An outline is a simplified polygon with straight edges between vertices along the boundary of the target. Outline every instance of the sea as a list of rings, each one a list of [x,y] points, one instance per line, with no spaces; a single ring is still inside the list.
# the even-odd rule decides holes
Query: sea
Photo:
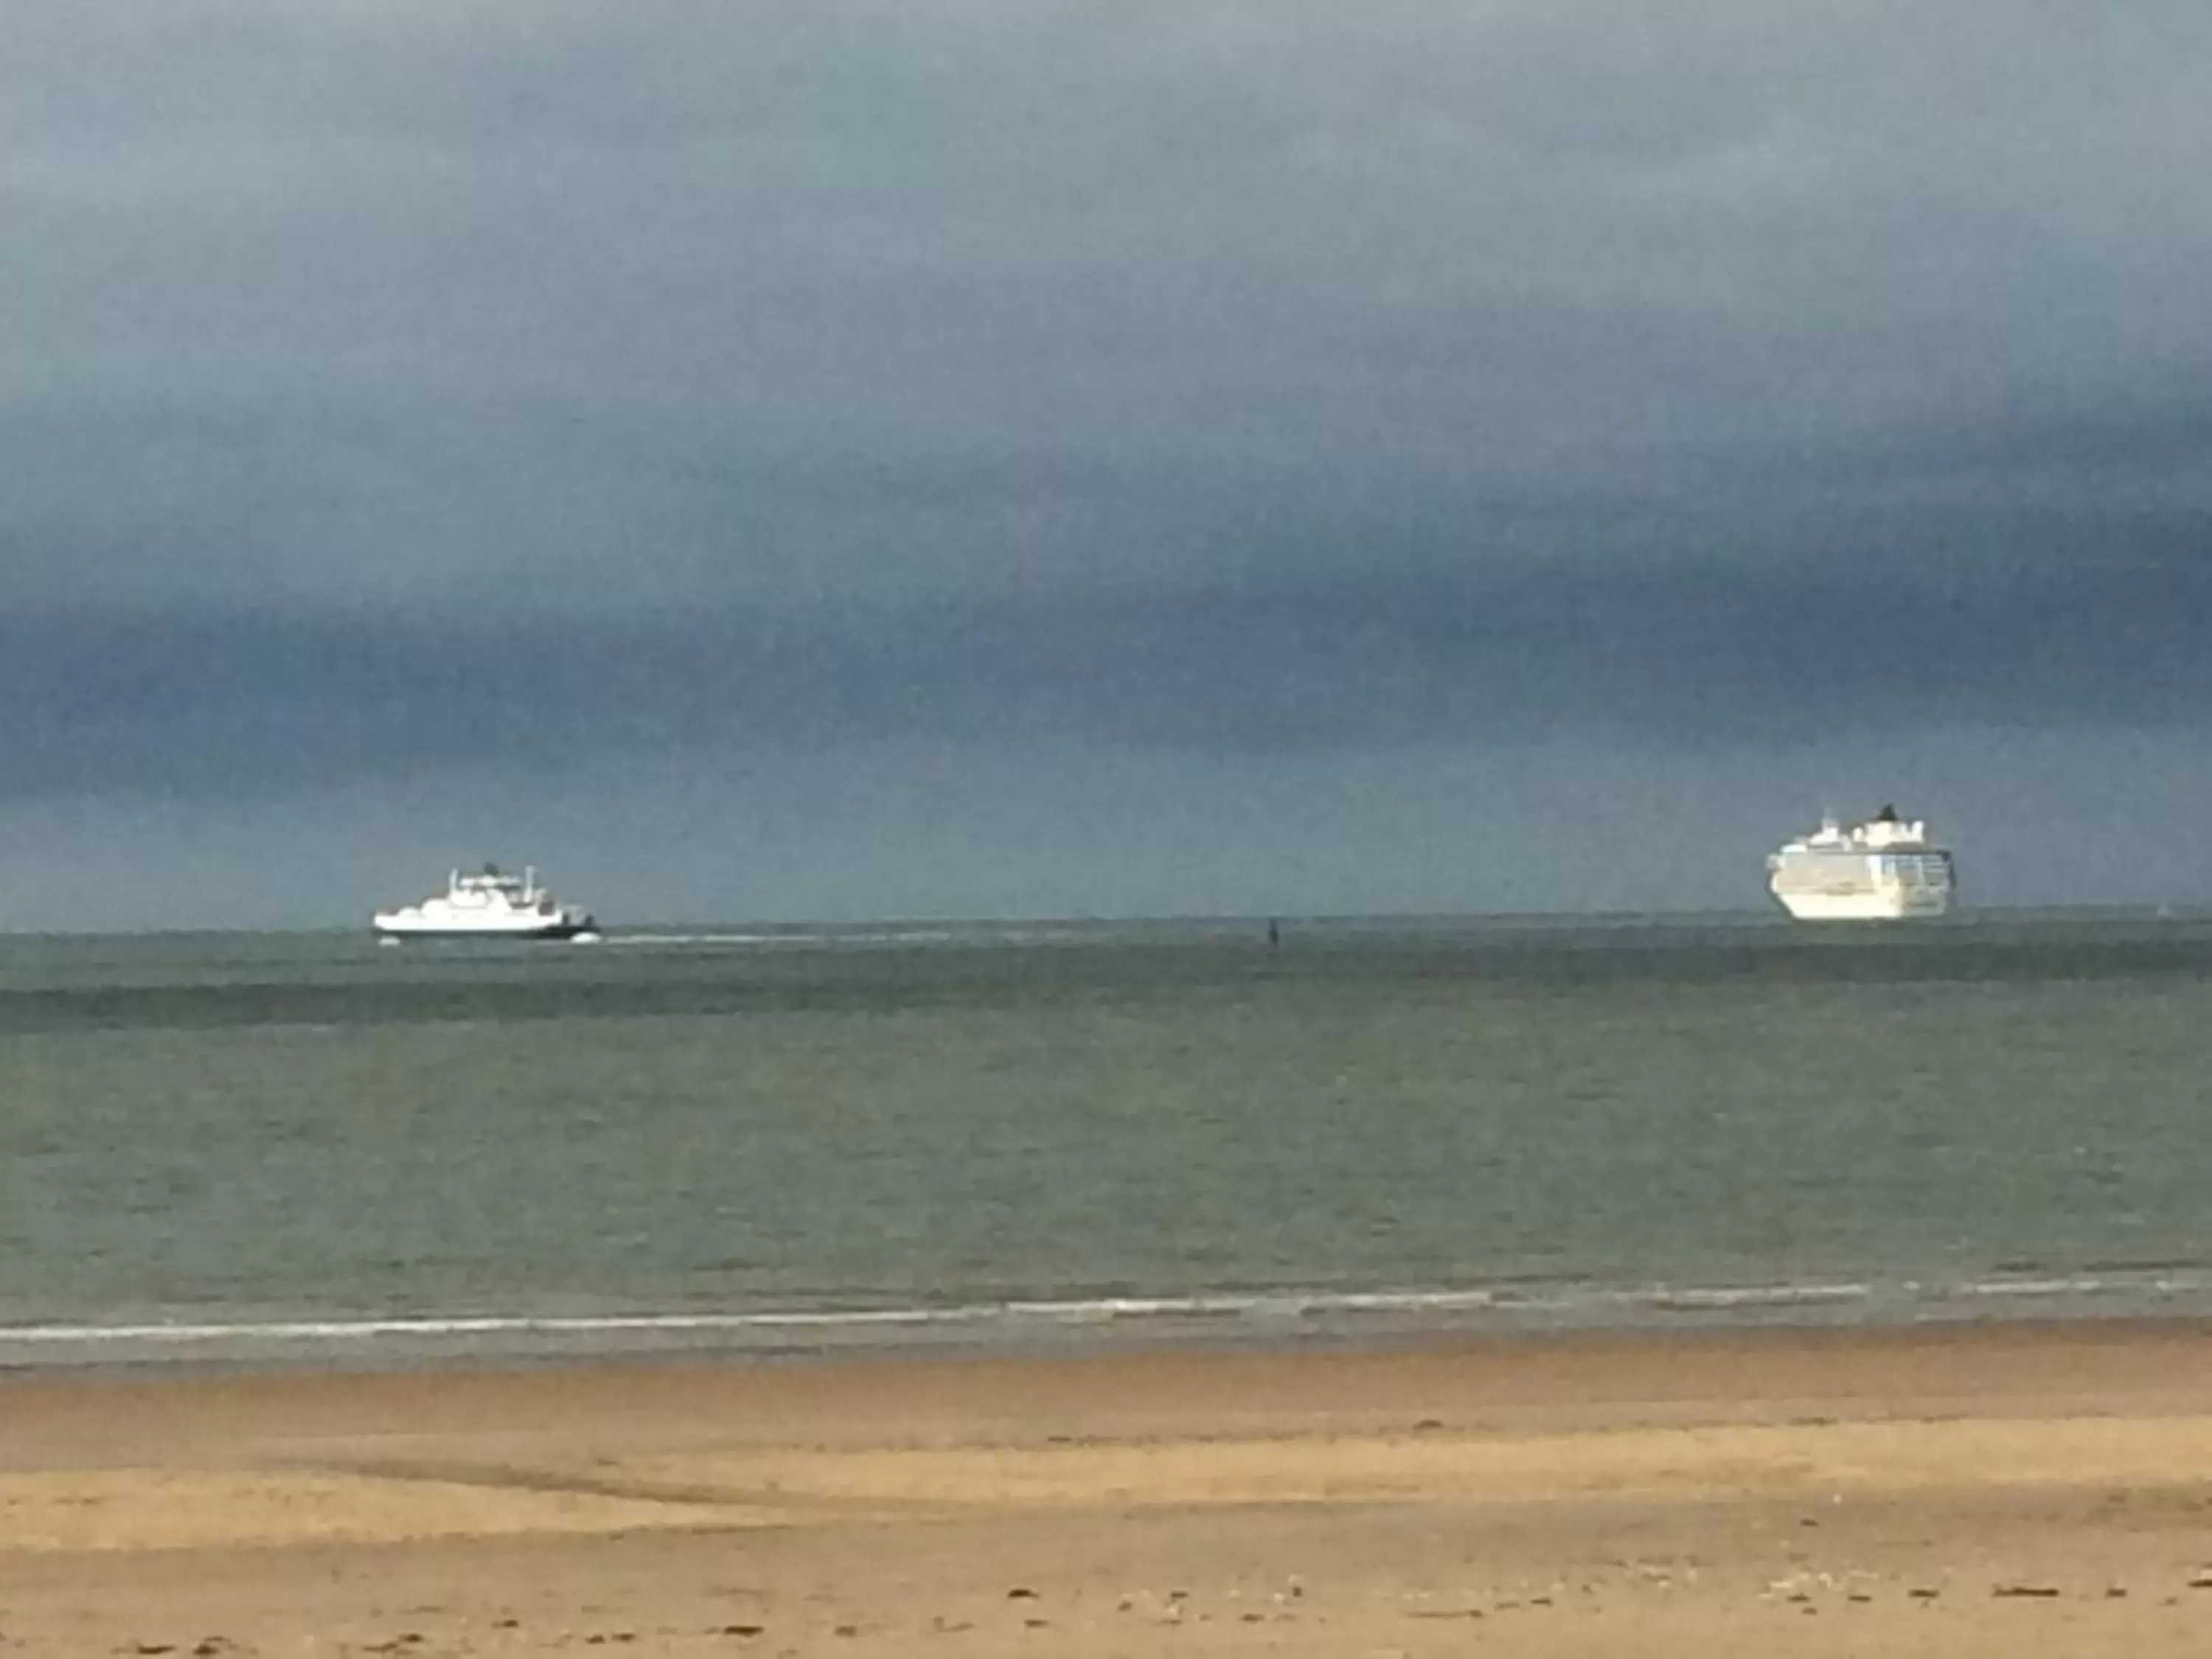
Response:
[[[1345,920],[1267,920],[617,931],[595,944],[380,944],[349,933],[0,939],[0,1367],[393,1364],[708,1354],[766,1359],[849,1352],[1093,1351],[1138,1344],[1364,1344],[1506,1333],[2187,1314],[2212,1312],[2212,915],[1972,913],[1937,923],[1811,928],[1759,916]]]

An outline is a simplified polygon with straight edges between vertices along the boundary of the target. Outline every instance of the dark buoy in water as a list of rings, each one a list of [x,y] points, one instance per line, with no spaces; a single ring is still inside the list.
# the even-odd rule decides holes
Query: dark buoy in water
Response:
[[[1271,950],[1279,947],[1280,941],[1279,929],[1276,920],[1271,917],[1268,921],[1267,933],[1267,942]]]

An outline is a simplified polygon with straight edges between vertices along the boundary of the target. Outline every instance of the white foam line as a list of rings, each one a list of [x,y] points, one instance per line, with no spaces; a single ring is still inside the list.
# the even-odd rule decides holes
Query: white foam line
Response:
[[[327,1341],[510,1335],[609,1335],[908,1327],[1038,1321],[1071,1322],[1166,1316],[1244,1316],[1255,1314],[1432,1309],[1490,1306],[1488,1293],[1451,1293],[1431,1296],[1416,1293],[1319,1297],[1293,1295],[1106,1298],[973,1304],[947,1308],[590,1316],[474,1316],[334,1320],[0,1326],[0,1344],[48,1345],[149,1343],[183,1345],[234,1340]]]
[[[709,933],[606,934],[599,942],[604,945],[640,947],[700,945],[813,945],[826,942],[827,936],[813,934],[779,934],[744,933]]]
[[[1607,1307],[1691,1312],[1864,1304],[1892,1291],[1921,1305],[1978,1298],[2058,1297],[2141,1289],[2167,1294],[2212,1289],[2212,1282],[2160,1275],[2141,1284],[2088,1276],[1971,1281],[1945,1287],[1910,1281],[1887,1286],[1863,1283],[1719,1286],[1562,1287],[1547,1291],[1478,1288],[1431,1291],[1298,1291],[1021,1299],[939,1307],[586,1315],[496,1314],[227,1322],[203,1321],[0,1325],[0,1346],[178,1346],[246,1342],[283,1344],[501,1337],[672,1336],[1036,1324],[1084,1325],[1155,1319],[1309,1319],[1345,1315],[1536,1314]]]
[[[1972,1282],[1959,1288],[1958,1294],[1971,1297],[2028,1297],[2096,1293],[2111,1287],[2109,1281],[2099,1278],[2056,1278],[2033,1279],[1990,1280]]]
[[[957,941],[961,936],[935,931],[922,933],[624,933],[603,936],[599,944],[637,948],[676,945],[721,945],[811,948],[915,943],[939,944]]]
[[[10,1343],[54,1345],[143,1342],[180,1345],[244,1340],[281,1341],[356,1340],[396,1337],[445,1337],[520,1334],[572,1335],[730,1331],[782,1327],[856,1326],[929,1323],[963,1316],[966,1310],[930,1311],[890,1310],[768,1315],[676,1315],[574,1316],[498,1316],[351,1320],[58,1325],[0,1327],[0,1346]]]
[[[599,944],[636,947],[699,945],[825,947],[922,945],[987,947],[1017,947],[1087,941],[1095,938],[1109,943],[1119,936],[1078,928],[944,928],[919,927],[907,929],[857,929],[850,931],[734,931],[659,933],[634,932],[604,934]]]
[[[1655,1306],[1702,1309],[1835,1304],[1869,1300],[1877,1293],[1874,1286],[1863,1284],[1732,1287],[1656,1288],[1617,1293],[1618,1300]]]

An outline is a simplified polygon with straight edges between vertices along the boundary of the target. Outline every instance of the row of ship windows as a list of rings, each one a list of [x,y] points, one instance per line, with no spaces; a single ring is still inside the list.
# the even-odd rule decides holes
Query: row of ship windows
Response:
[[[1938,885],[1950,881],[1950,865],[1942,858],[1910,855],[1871,855],[1869,860],[1867,874]],[[1790,879],[1793,873],[1800,879],[1819,879],[1818,866],[1791,873],[1784,866],[1784,880]]]
[[[1950,867],[1949,857],[1942,854],[1874,854],[1866,855],[1874,868],[1881,871],[1901,872],[1934,872],[1946,871]],[[1832,862],[1833,855],[1830,855],[1823,863]]]

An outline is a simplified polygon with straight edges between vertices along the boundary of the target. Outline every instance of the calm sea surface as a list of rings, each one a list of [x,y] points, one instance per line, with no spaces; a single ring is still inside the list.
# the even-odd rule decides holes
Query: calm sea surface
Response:
[[[1094,1344],[1161,1334],[1273,1340],[1457,1328],[1765,1319],[1895,1319],[2212,1309],[2212,921],[1985,916],[1911,930],[1794,931],[1785,921],[1287,923],[1278,950],[1250,923],[614,936],[596,945],[385,947],[345,934],[0,940],[0,1363],[699,1347],[776,1352],[870,1343]]]

